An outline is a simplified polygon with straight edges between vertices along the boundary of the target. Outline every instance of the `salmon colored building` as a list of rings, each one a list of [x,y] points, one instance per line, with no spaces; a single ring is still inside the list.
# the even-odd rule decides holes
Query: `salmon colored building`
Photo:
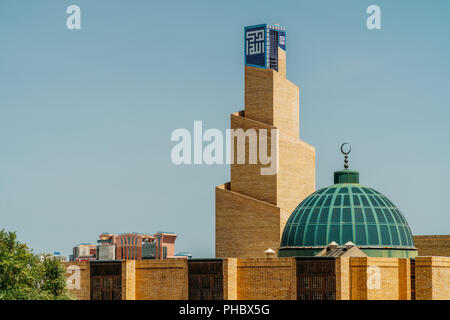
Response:
[[[109,246],[113,245],[115,248],[115,260],[139,260],[149,258],[148,255],[143,254],[143,246],[148,245],[152,248],[154,248],[154,253],[151,258],[158,259],[174,258],[175,250],[175,241],[178,236],[174,233],[159,232],[153,235],[136,233],[122,233],[117,235],[115,234],[104,233],[99,236],[99,246]]]

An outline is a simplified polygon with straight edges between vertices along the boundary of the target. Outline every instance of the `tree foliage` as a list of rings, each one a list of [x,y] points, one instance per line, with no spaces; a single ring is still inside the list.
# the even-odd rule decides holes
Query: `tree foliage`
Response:
[[[71,298],[67,292],[66,285],[65,271],[61,262],[49,256],[42,256],[42,259],[31,251],[26,245],[17,241],[17,236],[15,232],[7,232],[1,229],[0,234],[0,300],[50,300],[69,299]]]

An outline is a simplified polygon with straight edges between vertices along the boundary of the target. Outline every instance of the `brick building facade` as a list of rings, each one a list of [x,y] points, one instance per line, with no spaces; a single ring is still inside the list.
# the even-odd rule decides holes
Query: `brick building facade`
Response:
[[[223,300],[412,300],[450,300],[450,257],[417,257],[412,264],[410,259],[402,258],[339,257],[337,258],[249,258],[148,260],[104,262],[65,262],[69,282],[69,291],[79,299],[170,300]]]

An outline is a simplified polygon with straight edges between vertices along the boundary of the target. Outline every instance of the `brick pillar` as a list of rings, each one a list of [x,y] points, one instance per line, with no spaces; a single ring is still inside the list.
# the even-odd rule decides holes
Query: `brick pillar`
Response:
[[[408,258],[400,258],[398,259],[399,267],[399,300],[411,300],[411,268],[410,259]]]
[[[367,300],[367,258],[359,257],[350,258],[350,300]]]
[[[223,300],[237,300],[237,258],[225,258],[223,261]]]
[[[336,260],[336,300],[350,300],[350,259],[347,257],[338,257]]]
[[[122,300],[135,300],[135,275],[136,271],[135,264],[136,260],[126,260],[122,261]]]

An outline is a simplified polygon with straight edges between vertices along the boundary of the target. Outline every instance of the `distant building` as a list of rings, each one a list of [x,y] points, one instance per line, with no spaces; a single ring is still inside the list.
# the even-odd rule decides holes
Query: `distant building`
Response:
[[[60,252],[55,252],[52,254],[39,254],[39,258],[41,262],[44,261],[45,258],[51,258],[62,262],[66,262],[67,260],[67,258],[66,257],[61,255]]]
[[[154,259],[165,259],[175,257],[174,253],[175,247],[175,241],[177,237],[176,233],[164,232],[157,232],[155,235],[135,233],[126,233],[118,234],[102,233],[99,237],[97,249],[97,260],[131,260]]]
[[[162,232],[160,231],[153,235],[156,239],[156,259],[162,259],[171,258],[175,257],[175,241],[177,237],[178,236],[174,233],[170,232]]]
[[[50,256],[53,258],[62,262],[68,261],[67,260],[66,256],[62,256],[60,252],[55,252]]]
[[[157,242],[153,241],[152,242],[147,239],[142,243],[142,259],[156,259],[156,243]]]
[[[70,256],[70,261],[91,261],[96,260],[97,254],[97,247],[95,244],[87,243],[82,243],[72,248],[74,252]]]
[[[99,245],[97,247],[97,260],[115,260],[115,245],[113,244],[103,243],[105,244]]]

